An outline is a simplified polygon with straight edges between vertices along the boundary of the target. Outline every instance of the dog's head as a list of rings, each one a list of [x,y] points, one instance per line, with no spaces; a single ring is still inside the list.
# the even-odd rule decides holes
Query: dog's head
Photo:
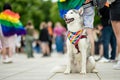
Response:
[[[66,24],[70,24],[76,22],[83,22],[83,17],[82,16],[83,12],[83,8],[78,9],[80,10],[73,9],[69,10],[64,16],[64,21],[65,19]]]

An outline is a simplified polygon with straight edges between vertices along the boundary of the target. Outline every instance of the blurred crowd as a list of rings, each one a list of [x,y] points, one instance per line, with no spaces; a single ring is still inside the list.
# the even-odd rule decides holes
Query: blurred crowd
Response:
[[[0,51],[3,63],[11,63],[12,61],[12,55],[15,53],[24,53],[26,54],[28,58],[34,58],[34,53],[41,53],[43,57],[50,57],[52,53],[52,52],[56,51],[58,54],[62,54],[66,53],[66,35],[67,31],[65,26],[64,26],[59,22],[54,23],[51,21],[45,22],[41,22],[39,26],[39,30],[35,29],[34,24],[36,24],[31,22],[33,21],[28,21],[25,26],[26,32],[26,34],[24,35],[18,35],[20,36],[15,35],[6,38],[2,41],[2,40],[4,37],[2,36],[1,25],[0,26]],[[106,7],[105,7],[101,9],[100,8],[99,12],[102,17],[101,18],[101,24],[98,24],[93,30],[92,28],[93,35],[92,39],[94,39],[95,47],[94,51],[95,55],[99,55],[99,57],[95,59],[100,62],[113,62],[119,59],[118,57],[119,57],[117,53],[118,53],[117,48],[116,39],[113,31],[112,26],[110,22],[109,9]],[[4,44],[5,44],[10,47],[3,48],[3,42],[4,40]]]
[[[60,54],[64,54],[66,52],[66,48],[65,44],[66,36],[65,38],[66,34],[66,28],[59,22],[57,22],[53,25],[52,21],[45,22],[41,22],[39,26],[39,30],[35,29],[34,24],[33,25],[32,21],[28,21],[25,27],[26,31],[26,35],[24,35],[14,36],[16,37],[11,39],[14,39],[9,41],[13,41],[13,40],[16,42],[12,43],[12,44],[16,45],[11,47],[15,47],[14,48],[11,55],[15,54],[13,53],[23,54],[23,53],[27,55],[28,58],[34,58],[34,53],[42,54],[43,57],[51,56],[51,53],[54,51],[58,52]],[[3,61],[5,60],[2,61],[6,63],[12,62],[12,60]],[[0,50],[2,50],[2,46],[0,46]],[[12,58],[12,56],[9,57]],[[6,56],[8,56],[7,54]]]
[[[28,58],[34,58],[34,55],[35,53],[42,54],[43,57],[47,57],[51,56],[51,53],[56,51],[58,54],[62,54],[66,53],[66,35],[67,30],[66,29],[60,22],[56,22],[53,26],[53,22],[51,21],[45,22],[41,22],[39,26],[39,30],[35,29],[33,24],[32,21],[28,21],[28,22],[25,27],[26,31],[27,31],[26,35],[16,36],[13,38],[15,42],[11,44],[15,44],[13,52],[11,55],[15,53],[15,52],[19,54],[26,54]],[[105,33],[107,31],[104,31],[106,27],[102,27],[104,26],[102,24],[98,24],[93,30],[94,39],[95,43],[95,55],[99,55],[99,57],[95,60],[98,60],[100,62],[109,62],[109,58],[111,58],[111,61],[115,61],[117,48],[116,47],[116,42],[115,37],[113,33],[113,31],[111,31],[112,33],[110,39],[109,37],[109,33],[111,32]],[[0,50],[2,50],[2,46],[0,46]],[[105,53],[107,54],[102,54]],[[113,42],[112,40],[113,38]],[[13,41],[12,39],[11,41]],[[1,45],[1,41],[0,43]]]
[[[15,39],[17,39],[16,50],[17,53],[26,53],[28,58],[30,58],[34,57],[33,54],[34,53],[42,53],[44,57],[45,56],[50,56],[54,49],[55,50],[59,53],[62,54],[64,54],[66,52],[65,49],[65,43],[66,29],[60,22],[56,22],[54,26],[53,27],[53,23],[51,21],[45,22],[41,22],[39,26],[39,30],[37,30],[34,28],[34,24],[30,21],[29,20],[25,27],[27,32],[27,34],[22,36],[17,36],[19,37]]]

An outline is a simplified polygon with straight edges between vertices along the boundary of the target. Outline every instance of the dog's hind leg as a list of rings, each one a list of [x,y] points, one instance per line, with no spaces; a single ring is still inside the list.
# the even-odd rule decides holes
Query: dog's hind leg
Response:
[[[87,66],[87,72],[91,72],[95,73],[99,72],[96,70],[96,63],[93,57],[94,56],[90,56],[88,59]]]
[[[98,73],[97,69],[96,68],[96,63],[94,58],[92,57],[94,56],[90,56],[89,58],[89,62],[90,61],[92,66],[93,66],[92,72],[94,73]]]

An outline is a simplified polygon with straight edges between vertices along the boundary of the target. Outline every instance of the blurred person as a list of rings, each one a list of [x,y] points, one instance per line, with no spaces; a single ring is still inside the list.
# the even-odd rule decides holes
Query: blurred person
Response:
[[[26,30],[24,29],[22,24],[19,19],[20,19],[20,18],[19,14],[12,11],[12,8],[10,4],[6,3],[5,3],[3,7],[3,10],[0,14],[0,38],[2,45],[2,51],[3,63],[9,63],[13,62],[12,60],[12,56],[15,50],[15,46],[16,34],[19,35],[24,35],[26,32]]]
[[[111,18],[110,16],[111,19],[112,27],[114,31],[114,33],[116,37],[118,50],[118,54],[120,54],[120,10],[119,12],[120,8],[120,0],[114,0],[114,1],[110,6],[110,14]],[[115,64],[113,68],[116,69],[120,69],[120,60],[119,60],[116,65]]]
[[[33,54],[33,50],[32,45],[34,38],[33,36],[34,28],[33,24],[30,22],[28,22],[26,26],[27,34],[25,36],[25,53],[27,53],[27,57],[29,58],[33,58],[34,57]]]
[[[49,42],[49,34],[47,28],[47,24],[44,22],[43,21],[40,25],[40,33],[39,37],[40,43],[42,49],[43,57],[46,56],[50,56]]]
[[[101,38],[103,26],[100,24],[98,24],[96,28],[94,28],[93,32],[95,44],[95,54],[100,56],[98,56],[98,59],[95,60],[99,60],[103,55],[103,50],[102,37]]]
[[[100,61],[99,59],[99,62],[109,62],[110,60],[113,61],[115,60],[116,54],[116,48],[117,44],[116,46],[116,40],[112,27],[110,20],[110,16],[109,13],[110,11],[108,7],[105,6],[99,10],[101,16],[101,20],[103,27],[102,32],[102,36],[103,50],[103,56]],[[110,53],[111,56],[109,56],[109,43],[111,46],[112,51]]]
[[[60,53],[64,53],[64,42],[65,44],[64,38],[66,30],[61,24],[62,23],[58,22],[55,24],[54,31],[54,36],[56,47],[57,52]]]
[[[16,53],[20,53],[21,42],[20,44],[21,40],[21,36],[17,36],[16,43],[16,47],[15,45],[16,49]]]
[[[38,30],[34,30],[34,34],[33,35],[34,39],[33,46],[34,52],[39,53],[40,53],[40,49],[39,40],[39,31]]]
[[[21,36],[20,45],[21,45],[20,48],[20,53],[24,53],[25,44],[24,40],[25,42],[25,36]]]
[[[33,45],[34,52],[39,54],[41,52],[41,48],[39,44],[39,40],[34,40]]]
[[[49,36],[50,40],[49,38],[49,44],[50,52],[52,52],[52,41],[53,35],[52,22],[50,21],[47,23]]]
[[[34,29],[34,26],[31,21],[28,21],[26,27],[26,29]]]
[[[2,50],[2,44],[0,39],[0,55]]]
[[[94,7],[92,3],[92,0],[68,0],[70,1],[66,0],[64,1],[58,0],[58,5],[60,13],[60,15],[63,19],[64,18],[64,14],[66,14],[68,10],[69,11],[71,9],[75,9],[79,10],[82,5],[84,9],[83,15],[84,23],[84,25],[88,35],[89,40],[90,38],[91,48],[91,56],[94,56],[94,45],[93,30],[93,25],[95,13],[94,11]]]

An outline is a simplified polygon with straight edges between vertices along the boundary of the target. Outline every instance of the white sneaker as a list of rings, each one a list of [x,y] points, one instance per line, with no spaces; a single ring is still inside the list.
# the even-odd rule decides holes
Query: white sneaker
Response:
[[[104,58],[106,57],[102,57],[98,62],[105,63],[109,62],[111,60]]]
[[[10,58],[6,58],[8,59],[5,59],[1,62],[6,63],[12,63],[12,59]]]
[[[120,52],[116,58],[116,60],[120,60]]]
[[[13,62],[12,58],[8,58],[9,62]]]
[[[120,61],[118,61],[116,65],[113,66],[113,69],[120,70]]]

